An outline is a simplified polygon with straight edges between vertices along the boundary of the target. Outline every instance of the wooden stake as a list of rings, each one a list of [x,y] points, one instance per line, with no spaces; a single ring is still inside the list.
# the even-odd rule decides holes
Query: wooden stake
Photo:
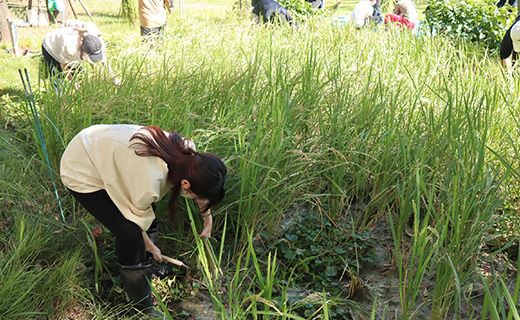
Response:
[[[78,0],[85,11],[91,20],[93,23],[94,21],[94,20],[86,6],[82,0]]]
[[[69,5],[71,9],[71,11],[72,11],[75,18],[76,19],[78,19],[77,16],[76,12],[74,8],[71,0],[68,0]]]
[[[10,34],[10,30],[8,22],[9,17],[9,11],[6,0],[0,0],[0,41],[12,42],[12,39]]]
[[[190,268],[181,261],[164,255],[162,255],[163,260],[170,263],[175,264],[175,265],[185,267],[189,269]]]

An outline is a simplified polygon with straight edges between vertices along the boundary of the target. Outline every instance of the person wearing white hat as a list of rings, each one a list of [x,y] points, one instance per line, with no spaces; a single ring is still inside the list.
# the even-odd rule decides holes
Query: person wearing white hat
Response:
[[[378,0],[363,0],[358,2],[354,8],[351,14],[350,21],[358,28],[360,28],[367,24],[368,20],[373,22],[378,23],[382,22],[382,16],[379,8],[379,4]]]
[[[501,62],[503,67],[509,72],[511,72],[513,64],[518,58],[518,54],[520,53],[520,15],[515,20],[511,27],[507,30],[505,35],[502,40],[500,51]]]

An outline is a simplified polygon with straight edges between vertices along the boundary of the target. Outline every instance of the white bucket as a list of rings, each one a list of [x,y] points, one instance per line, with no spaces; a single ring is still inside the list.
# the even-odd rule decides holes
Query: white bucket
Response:
[[[36,26],[40,27],[45,26],[49,26],[49,20],[47,10],[43,10],[36,8],[28,10],[27,11],[27,19],[30,25],[32,26]]]

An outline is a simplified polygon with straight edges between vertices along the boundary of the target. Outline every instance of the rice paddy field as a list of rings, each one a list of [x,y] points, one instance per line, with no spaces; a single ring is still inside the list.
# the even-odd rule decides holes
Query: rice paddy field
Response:
[[[101,68],[88,67],[59,92],[38,76],[39,47],[47,29],[20,29],[20,43],[30,54],[17,58],[0,52],[0,120],[0,319],[143,319],[132,311],[119,281],[112,237],[66,191],[58,178],[59,160],[68,141],[83,128],[98,123],[126,123],[161,126],[193,139],[200,151],[211,151],[222,157],[228,168],[225,199],[214,211],[213,238],[199,239],[202,224],[192,203],[182,200],[180,221],[168,223],[167,200],[158,203],[157,215],[163,222],[158,245],[164,254],[184,261],[190,268],[174,268],[168,278],[153,280],[155,300],[170,319],[519,319],[519,199],[520,77],[516,69],[511,77],[500,66],[498,53],[475,44],[408,32],[395,27],[362,29],[334,25],[331,18],[348,15],[355,2],[326,3],[326,13],[300,22],[298,27],[257,25],[231,1],[185,1],[183,14],[169,14],[164,46],[153,49],[141,42],[138,25],[130,25],[119,16],[120,1],[86,2],[107,43],[108,60],[123,83],[116,87]],[[27,67],[46,145],[43,149],[17,69]],[[56,195],[44,154],[48,154],[59,199]]]

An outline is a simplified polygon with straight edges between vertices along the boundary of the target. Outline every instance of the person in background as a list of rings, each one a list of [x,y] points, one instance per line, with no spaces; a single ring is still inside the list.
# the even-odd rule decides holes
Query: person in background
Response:
[[[374,1],[372,1],[373,5],[373,9],[374,9],[373,13],[371,17],[369,17],[369,20],[374,23],[379,24],[383,23],[384,18],[380,7],[381,3],[381,0],[375,0],[375,4]]]
[[[105,45],[102,39],[97,35],[89,33],[89,29],[80,29],[73,27],[63,27],[55,30],[46,36],[42,43],[42,51],[43,61],[46,71],[46,75],[50,74],[54,78],[61,78],[67,75],[69,79],[72,79],[75,73],[81,68],[81,64],[85,61],[92,64],[100,63],[107,68],[115,84],[120,84],[120,80],[115,76],[107,60],[105,53]],[[96,33],[100,32],[97,28]]]
[[[115,236],[115,251],[120,268],[120,275],[123,286],[129,297],[143,313],[162,319],[163,315],[154,306],[150,283],[153,267],[152,260],[162,261],[161,251],[154,243],[152,234],[157,232],[154,205],[171,189],[171,197],[169,202],[170,216],[175,216],[177,199],[179,195],[196,200],[204,224],[200,237],[211,237],[212,225],[211,208],[222,200],[225,194],[224,185],[228,169],[217,156],[208,152],[200,153],[195,150],[195,145],[175,132],[165,131],[156,126],[120,125],[99,125],[91,126],[79,132],[69,143],[62,156],[60,166],[60,174],[62,181],[69,191],[85,209],[104,225]]]
[[[281,4],[274,0],[251,0],[252,12],[258,22],[269,23],[282,22],[286,22],[290,24],[298,25],[293,18],[286,8],[281,5]]]
[[[173,13],[173,0],[138,0],[138,10],[140,22],[140,28],[141,36],[147,41],[162,41],[165,32],[166,22],[166,11]]]
[[[511,26],[506,32],[502,40],[501,44],[500,53],[501,63],[504,68],[510,73],[512,72],[512,68],[513,64],[518,60],[518,55],[520,52],[520,14]]]
[[[392,14],[387,14],[385,17],[385,23],[396,23],[401,26],[406,27],[410,29],[414,29],[419,22],[418,14],[415,3],[410,0],[400,0],[394,5],[394,10]]]
[[[499,2],[495,5],[499,8],[503,7],[507,3],[511,6],[516,6],[516,4],[517,0],[499,0]]]
[[[382,22],[382,15],[381,11],[379,7],[379,0],[363,0],[358,2],[354,8],[351,14],[350,21],[358,28],[360,28],[367,24],[367,22],[380,23]]]

